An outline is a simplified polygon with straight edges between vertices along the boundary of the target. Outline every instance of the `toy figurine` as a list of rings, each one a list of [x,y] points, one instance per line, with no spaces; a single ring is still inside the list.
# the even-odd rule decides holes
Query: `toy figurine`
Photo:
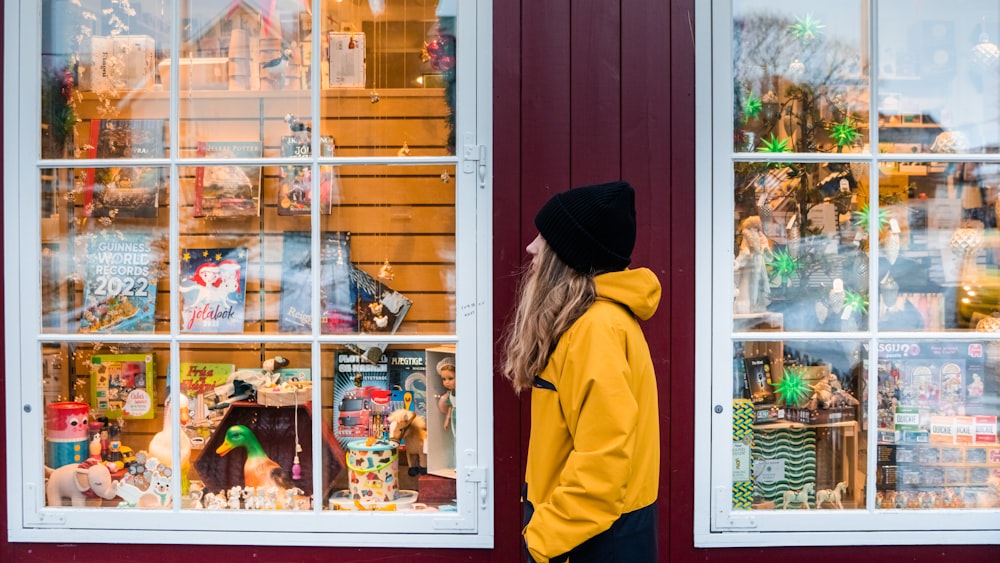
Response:
[[[404,409],[397,409],[389,415],[390,429],[390,439],[398,443],[401,439],[405,444],[409,466],[408,475],[413,476],[427,473],[426,464],[427,457],[424,448],[427,435],[426,420],[412,411]]]
[[[736,313],[753,313],[765,311],[770,301],[770,282],[767,271],[767,264],[773,260],[773,253],[769,241],[764,233],[760,216],[749,216],[739,225],[742,238],[739,253],[736,257],[734,266],[736,271],[737,295],[734,309]]]
[[[110,472],[106,466],[97,460],[88,459],[78,465],[71,464],[60,467],[54,470],[46,469],[48,480],[46,487],[46,497],[48,506],[64,506],[68,504],[64,501],[69,500],[68,506],[85,507],[87,498],[102,498],[108,500],[115,498],[117,494],[117,487],[111,478]]]
[[[161,431],[154,435],[147,448],[148,455],[162,460],[168,468],[172,462],[172,426],[171,401],[169,397],[165,402],[163,427]],[[189,487],[188,473],[190,468],[192,447],[190,439],[182,428],[190,422],[188,398],[182,394],[179,398],[179,413],[181,430],[179,434],[180,455],[181,488],[182,494],[187,494]]]
[[[842,500],[842,495],[846,493],[847,486],[846,482],[839,482],[834,489],[825,489],[817,491],[816,496],[816,508],[819,509],[824,502],[831,503],[838,509],[843,509]]]
[[[798,504],[804,509],[809,510],[809,494],[815,492],[815,485],[812,483],[806,483],[801,490],[788,490],[783,493],[783,499],[782,509],[788,509],[790,505]]]
[[[439,397],[438,402],[439,410],[446,415],[444,421],[444,427],[446,430],[450,428],[453,434],[455,433],[455,410],[456,400],[455,396],[456,380],[455,357],[448,356],[438,362],[436,368],[437,372],[441,377],[442,384],[447,391]]]

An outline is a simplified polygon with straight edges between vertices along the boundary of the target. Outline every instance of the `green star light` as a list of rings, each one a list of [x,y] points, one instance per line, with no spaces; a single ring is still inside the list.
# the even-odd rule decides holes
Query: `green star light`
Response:
[[[775,392],[781,396],[781,400],[786,406],[797,407],[812,394],[812,389],[804,379],[805,371],[801,366],[784,367],[782,380],[775,385]]]
[[[845,292],[845,297],[844,301],[845,307],[850,308],[863,314],[867,314],[868,308],[868,299],[863,295],[849,290]]]
[[[762,110],[762,102],[761,98],[757,97],[753,92],[749,92],[743,101],[744,113],[744,121],[747,122],[751,119],[756,118]]]
[[[779,286],[790,282],[802,267],[797,258],[793,257],[785,249],[780,249],[774,253],[774,257],[770,264],[772,278],[778,281]]]
[[[872,212],[868,204],[865,204],[860,211],[853,211],[854,223],[859,227],[863,229],[867,232],[869,228],[871,218],[877,219],[877,230],[880,231],[889,223],[889,211],[882,209],[879,210],[876,217],[872,217]]]
[[[844,121],[830,126],[831,136],[839,147],[844,147],[853,143],[859,139],[860,135],[855,125],[855,123],[850,117],[846,117]]]
[[[807,41],[815,39],[822,31],[825,26],[817,19],[813,17],[811,13],[807,13],[804,18],[796,17],[797,23],[788,25],[788,30],[792,35],[801,40]]]
[[[758,152],[769,152],[774,153],[791,152],[791,148],[789,146],[790,138],[780,139],[776,138],[772,132],[770,138],[762,140],[762,145],[758,148]]]

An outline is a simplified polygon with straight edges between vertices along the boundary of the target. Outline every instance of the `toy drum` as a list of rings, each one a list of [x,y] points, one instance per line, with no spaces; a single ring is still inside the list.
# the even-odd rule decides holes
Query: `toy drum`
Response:
[[[46,465],[52,468],[56,468],[73,463],[80,463],[88,457],[88,424],[89,404],[76,402],[56,402],[46,406],[45,444]]]
[[[364,502],[392,502],[398,498],[398,443],[380,440],[370,445],[365,438],[347,443],[346,464],[349,471],[349,488],[352,499]]]

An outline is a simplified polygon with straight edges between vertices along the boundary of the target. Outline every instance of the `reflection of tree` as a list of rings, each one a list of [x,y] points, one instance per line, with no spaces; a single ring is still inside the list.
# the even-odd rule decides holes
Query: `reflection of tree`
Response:
[[[748,14],[734,22],[734,145],[736,151],[776,153],[769,162],[735,162],[735,206],[740,218],[759,215],[766,221],[776,212],[784,212],[781,228],[787,228],[785,246],[777,254],[783,261],[779,285],[790,304],[812,308],[812,303],[825,299],[831,288],[814,281],[848,276],[843,282],[866,295],[867,275],[844,276],[845,267],[866,262],[866,244],[843,243],[841,216],[853,210],[852,196],[856,193],[857,180],[848,163],[792,163],[777,159],[778,153],[840,153],[858,143],[863,137],[860,124],[865,114],[854,113],[847,100],[858,100],[865,87],[857,46],[824,36],[821,27],[803,34],[802,22],[818,20],[766,13]],[[809,215],[817,206],[831,204],[837,215],[835,235],[814,224]],[[830,253],[831,242],[837,245],[837,253]]]

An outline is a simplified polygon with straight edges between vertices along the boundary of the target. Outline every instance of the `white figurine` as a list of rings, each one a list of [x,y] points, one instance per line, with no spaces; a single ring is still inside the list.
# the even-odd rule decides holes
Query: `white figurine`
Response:
[[[770,302],[770,282],[767,271],[767,264],[773,260],[773,254],[770,243],[763,231],[761,219],[757,216],[749,216],[740,224],[740,232],[742,236],[739,253],[736,257],[734,266],[737,285],[736,290],[735,313],[752,313],[765,311]]]

